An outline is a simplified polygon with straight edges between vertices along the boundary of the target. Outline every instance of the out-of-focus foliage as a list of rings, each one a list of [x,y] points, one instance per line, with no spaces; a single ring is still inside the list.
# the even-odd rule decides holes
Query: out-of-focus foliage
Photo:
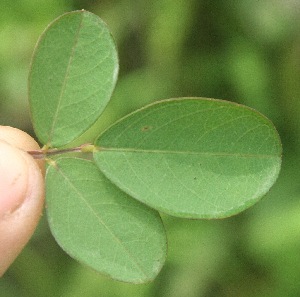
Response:
[[[237,1],[167,0],[142,1],[124,0],[80,1],[54,0],[2,0],[0,16],[0,124],[11,125],[30,132],[32,128],[28,110],[26,85],[30,59],[36,40],[46,25],[56,17],[67,11],[83,8],[97,14],[107,22],[117,42],[121,62],[120,76],[113,98],[101,120],[92,129],[101,130],[121,116],[154,100],[183,96],[198,96],[225,99],[245,104],[260,111],[270,118],[278,128],[284,147],[283,169],[277,183],[263,200],[254,207],[235,217],[217,221],[192,221],[177,219],[163,215],[168,234],[169,252],[167,263],[156,280],[150,284],[137,286],[116,282],[99,275],[69,258],[57,245],[51,236],[44,218],[30,243],[0,281],[0,296],[9,297],[22,296],[29,297],[124,296],[205,296],[250,296],[265,297],[300,296],[300,174],[300,115],[300,0]],[[82,140],[88,139],[88,131]]]

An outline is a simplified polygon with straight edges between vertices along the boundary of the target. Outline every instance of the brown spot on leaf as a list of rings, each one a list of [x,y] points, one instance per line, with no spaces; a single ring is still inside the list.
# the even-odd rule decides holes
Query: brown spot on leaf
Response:
[[[143,126],[141,129],[142,132],[146,132],[152,129],[152,127],[150,126]]]

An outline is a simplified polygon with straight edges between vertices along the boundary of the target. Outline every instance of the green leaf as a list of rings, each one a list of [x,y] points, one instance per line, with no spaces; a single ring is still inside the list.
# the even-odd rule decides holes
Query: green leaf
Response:
[[[257,202],[270,188],[278,176],[281,164],[281,155],[282,151],[279,137],[272,123],[266,118],[257,112],[247,107],[225,101],[199,98],[180,98],[157,102],[130,114],[113,125],[96,140],[96,145],[100,147],[98,152],[94,153],[94,158],[101,171],[120,188],[138,200],[156,209],[176,216],[192,218],[221,218],[235,214],[247,208]]]
[[[46,182],[47,213],[51,230],[58,243],[68,254],[98,271],[122,281],[140,283],[153,280],[160,270],[165,260],[166,252],[166,238],[164,228],[158,213],[128,196],[117,188],[102,174],[94,163],[88,160],[73,158],[61,158],[54,161],[47,169]]]
[[[104,109],[110,98],[116,82],[118,70],[118,59],[114,42],[106,25],[100,18],[93,14],[85,11],[76,11],[63,15],[50,24],[40,38],[36,47],[33,58],[29,78],[29,96],[32,118],[35,131],[40,141],[50,147],[57,147],[62,146],[70,142],[87,130],[97,119]]]

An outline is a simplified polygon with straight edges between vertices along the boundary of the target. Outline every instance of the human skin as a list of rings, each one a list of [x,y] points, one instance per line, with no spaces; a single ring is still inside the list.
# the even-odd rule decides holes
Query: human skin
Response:
[[[0,126],[0,278],[22,250],[31,237],[36,227],[41,216],[44,202],[44,162],[40,160],[34,160],[26,151],[36,150],[40,149],[38,144],[33,138],[23,131],[7,126]]]

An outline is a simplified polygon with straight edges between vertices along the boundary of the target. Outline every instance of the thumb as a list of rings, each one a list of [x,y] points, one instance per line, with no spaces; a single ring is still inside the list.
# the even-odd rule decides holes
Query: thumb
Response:
[[[4,127],[0,126],[0,277],[4,273],[9,266],[21,251],[32,235],[37,225],[42,212],[44,196],[44,184],[42,172],[39,166],[32,157],[23,150],[34,150],[39,148],[34,139],[24,132],[10,127]]]

